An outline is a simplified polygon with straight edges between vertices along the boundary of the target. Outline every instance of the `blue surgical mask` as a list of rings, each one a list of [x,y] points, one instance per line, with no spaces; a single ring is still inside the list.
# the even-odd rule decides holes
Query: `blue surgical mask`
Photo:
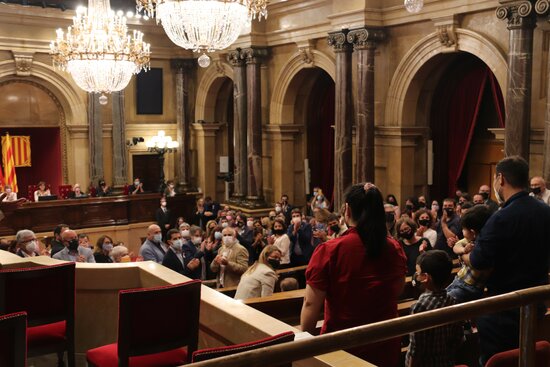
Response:
[[[183,242],[179,239],[172,241],[172,245],[170,246],[176,250],[181,251],[182,249]]]
[[[160,233],[156,234],[154,236],[154,241],[158,243],[160,243],[162,240],[162,234]]]
[[[223,237],[221,232],[217,231],[214,234],[214,238],[217,240],[221,240],[222,238]]]
[[[108,252],[112,251],[113,247],[113,244],[111,243],[104,243],[102,246],[102,248],[103,250]]]

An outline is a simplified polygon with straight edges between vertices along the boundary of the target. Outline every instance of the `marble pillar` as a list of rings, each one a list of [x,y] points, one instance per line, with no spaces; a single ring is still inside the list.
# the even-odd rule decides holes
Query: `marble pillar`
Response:
[[[261,79],[260,68],[262,60],[268,54],[267,49],[249,48],[241,50],[241,56],[246,62],[247,98],[247,192],[245,206],[257,208],[266,206],[263,194],[262,135],[261,84]]]
[[[113,181],[112,185],[116,188],[121,188],[127,183],[128,165],[126,139],[125,112],[124,108],[125,104],[124,97],[124,90],[122,91],[112,93],[112,122],[113,126],[112,130],[113,154]]]
[[[335,98],[335,140],[334,179],[334,210],[339,211],[344,202],[343,194],[346,188],[352,184],[352,127],[353,115],[352,92],[352,71],[351,67],[352,55],[352,48],[347,39],[348,29],[329,33],[328,42],[333,48],[336,55]]]
[[[216,186],[219,181],[216,174],[217,172],[216,160],[212,158],[218,156],[219,152],[217,150],[216,137],[223,125],[219,123],[194,123],[192,126],[195,132],[197,153],[197,186],[201,188],[205,196],[217,197]]]
[[[529,161],[530,145],[529,147],[530,133],[531,103],[533,40],[534,29],[536,25],[536,15],[532,1],[519,1],[499,0],[502,5],[495,11],[498,19],[507,20],[509,32],[508,71],[508,85],[506,105],[506,119],[505,156],[519,155]]]
[[[176,98],[177,114],[176,112],[177,132],[177,139],[179,146],[177,153],[178,160],[177,163],[177,183],[178,191],[185,192],[195,191],[190,178],[190,127],[194,113],[191,101],[192,99],[192,86],[195,76],[196,64],[196,60],[192,59],[172,59],[171,66],[175,74]]]
[[[352,44],[357,55],[357,84],[358,92],[356,107],[356,163],[355,176],[356,182],[374,182],[375,178],[375,93],[374,83],[375,79],[375,52],[377,44],[385,38],[385,34],[382,29],[372,28],[358,28],[350,31],[347,36],[348,42]]]
[[[241,50],[237,49],[230,52],[227,57],[228,62],[233,66],[234,72],[234,78],[233,82],[234,88],[234,143],[234,188],[231,197],[231,203],[239,204],[244,200],[247,194],[247,134],[247,83],[246,66],[245,62],[241,57]]]
[[[95,93],[88,93],[87,115],[88,119],[89,133],[90,175],[90,181],[95,185],[97,185],[98,180],[104,178],[103,153],[103,129],[101,117],[101,106],[99,103],[99,94]]]
[[[546,102],[546,108],[544,128],[543,157],[543,177],[548,183],[550,180],[550,60],[548,61],[546,72],[547,83]],[[543,15],[547,17],[547,21],[550,22],[550,0],[537,0],[535,8],[538,14]]]

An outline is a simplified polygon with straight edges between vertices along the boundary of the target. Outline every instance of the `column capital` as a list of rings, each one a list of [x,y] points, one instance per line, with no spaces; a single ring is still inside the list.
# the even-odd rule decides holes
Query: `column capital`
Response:
[[[362,27],[360,28],[350,30],[347,36],[347,42],[353,45],[355,50],[368,49],[375,49],[378,43],[384,41],[386,37],[386,33],[385,29],[381,28]]]
[[[347,34],[348,36],[349,30],[347,29],[343,29],[335,32],[330,32],[328,38],[328,44],[333,48],[335,52],[348,52],[352,51],[351,46],[347,39]]]
[[[245,62],[244,61],[241,57],[241,53],[242,49],[238,48],[237,49],[229,51],[227,55],[227,59],[228,63],[232,65],[234,67],[244,66]]]
[[[521,29],[534,28],[536,25],[536,17],[535,6],[533,6],[533,2],[529,0],[517,1],[507,1],[501,0],[500,2],[503,6],[498,7],[496,10],[496,15],[499,20],[507,20],[509,30],[516,29]],[[542,4],[540,8],[544,8]]]
[[[248,48],[242,49],[240,55],[241,59],[245,60],[247,64],[261,63],[264,59],[268,56],[269,52],[267,48],[259,48],[252,47]]]
[[[170,62],[171,68],[179,72],[189,72],[194,70],[197,66],[197,61],[194,59],[171,59]]]
[[[537,14],[542,15],[548,15],[548,14],[550,10],[550,0],[537,0],[535,4],[535,10]],[[549,20],[550,22],[550,17]]]

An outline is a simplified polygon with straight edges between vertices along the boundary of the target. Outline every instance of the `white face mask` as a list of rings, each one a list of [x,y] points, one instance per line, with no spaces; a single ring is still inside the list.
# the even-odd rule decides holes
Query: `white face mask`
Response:
[[[202,240],[202,237],[194,237],[192,240],[193,244],[197,245],[201,244]]]
[[[156,234],[154,236],[154,241],[158,243],[160,243],[162,240],[162,234],[160,233]]]
[[[182,230],[181,233],[182,237],[187,238],[191,237],[190,236],[190,231],[188,230]]]
[[[182,250],[182,246],[183,244],[180,238],[176,240],[172,241],[172,245],[171,245],[175,250],[180,251]]]
[[[249,228],[253,228],[254,224],[254,222],[252,221],[247,221],[247,227]]]
[[[502,186],[499,184],[497,189],[497,181],[495,178],[494,182],[493,187],[495,195],[496,198],[499,204],[500,204],[504,203],[504,199],[502,197],[499,192],[499,188]]]
[[[27,243],[26,248],[27,252],[37,252],[38,250],[38,246],[35,240],[31,241],[32,242]]]
[[[221,228],[225,228],[228,227],[229,223],[228,225],[228,222],[223,222],[221,226],[223,227]]]
[[[134,186],[138,186],[140,183],[140,181],[134,181]]]
[[[223,241],[224,245],[229,246],[233,245],[234,244],[234,240],[233,236],[224,235],[223,237]]]
[[[293,223],[297,224],[301,223],[301,218],[299,217],[293,217],[292,220]]]
[[[276,206],[278,207],[275,207],[275,211],[278,213],[279,213],[283,210],[282,209],[280,206]]]

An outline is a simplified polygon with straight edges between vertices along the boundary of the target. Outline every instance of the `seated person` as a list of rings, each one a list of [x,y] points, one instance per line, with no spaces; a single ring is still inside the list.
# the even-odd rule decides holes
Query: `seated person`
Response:
[[[98,183],[97,192],[97,196],[99,197],[103,197],[108,196],[112,194],[112,191],[110,187],[106,184],[105,180],[101,179],[100,179]]]
[[[95,263],[95,260],[92,251],[88,248],[83,247],[79,245],[78,237],[77,233],[73,230],[68,229],[61,234],[62,242],[64,246],[64,249],[56,253],[52,258],[60,260],[70,261],[75,262],[80,262]]]
[[[275,245],[267,245],[262,251],[258,259],[242,276],[237,288],[237,290],[234,299],[244,299],[269,296],[273,294],[275,284],[278,279],[278,277],[275,271],[279,266],[281,261],[281,251]]]
[[[128,193],[131,195],[139,194],[140,193],[144,193],[143,184],[140,180],[139,176],[134,179],[134,183],[128,187]]]
[[[17,250],[16,254],[21,257],[32,257],[40,255],[40,248],[34,232],[26,229],[18,231],[16,235],[15,240],[17,244]]]
[[[87,194],[81,191],[81,188],[79,184],[77,182],[73,187],[72,191],[69,193],[69,197],[74,199],[81,198],[87,198],[88,196]]]
[[[51,196],[51,193],[49,189],[46,189],[46,185],[44,181],[40,181],[37,185],[38,189],[34,191],[34,201],[37,202],[38,202],[40,196]]]
[[[63,244],[61,238],[61,234],[65,231],[69,229],[69,226],[66,224],[59,224],[59,225],[55,227],[53,232],[54,236],[54,238],[51,242],[50,246],[51,246],[51,256],[55,255],[58,252],[64,249],[65,246]]]
[[[113,248],[113,249],[110,254],[111,257],[114,263],[129,262],[131,261],[131,257],[130,257],[128,248],[122,245],[118,245]],[[139,261],[139,257],[138,260],[136,261]]]
[[[78,235],[79,245],[87,248],[91,248],[91,244],[90,244],[88,235],[84,233],[82,233]]]
[[[12,191],[12,189],[10,185],[5,185],[4,189],[4,193],[7,195],[1,200],[4,202],[10,202],[17,201],[17,193]]]
[[[113,249],[113,242],[111,238],[106,235],[102,235],[97,241],[94,250],[94,258],[96,263],[112,263],[113,261],[110,255]]]
[[[280,286],[281,292],[290,291],[299,289],[299,285],[297,279],[292,277],[288,277],[280,281]]]

